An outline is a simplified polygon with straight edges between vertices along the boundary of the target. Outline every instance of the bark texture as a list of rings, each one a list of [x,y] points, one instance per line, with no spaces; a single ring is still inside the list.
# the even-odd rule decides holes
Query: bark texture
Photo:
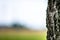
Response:
[[[47,31],[47,40],[60,40],[60,0],[48,0],[48,4],[47,11],[46,23]]]

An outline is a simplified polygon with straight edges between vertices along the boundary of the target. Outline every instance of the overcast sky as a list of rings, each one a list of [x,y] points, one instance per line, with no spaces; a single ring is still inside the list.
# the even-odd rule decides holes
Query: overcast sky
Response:
[[[27,28],[36,29],[46,29],[46,12],[47,4],[47,0],[0,0],[0,23],[1,25],[4,24],[8,25],[11,24],[11,23],[16,21],[20,23],[25,24],[29,27]]]

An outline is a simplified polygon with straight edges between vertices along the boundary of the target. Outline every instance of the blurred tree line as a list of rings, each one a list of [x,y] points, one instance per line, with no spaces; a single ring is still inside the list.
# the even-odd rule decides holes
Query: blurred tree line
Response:
[[[28,29],[26,26],[19,23],[14,23],[10,26],[12,26],[12,28],[19,28],[24,29]]]

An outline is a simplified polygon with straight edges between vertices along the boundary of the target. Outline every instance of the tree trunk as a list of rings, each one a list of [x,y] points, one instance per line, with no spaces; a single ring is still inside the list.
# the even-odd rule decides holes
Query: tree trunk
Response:
[[[47,12],[46,22],[47,26],[46,24],[47,30],[47,40],[60,40],[60,26],[59,28],[60,24],[60,17],[59,19],[60,15],[60,4],[59,6],[60,2],[59,0],[48,0],[48,3]]]

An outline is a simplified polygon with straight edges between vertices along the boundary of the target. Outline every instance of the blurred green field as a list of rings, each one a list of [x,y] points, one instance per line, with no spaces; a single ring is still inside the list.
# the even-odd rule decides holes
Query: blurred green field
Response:
[[[18,31],[15,30],[11,31],[13,30],[8,30],[6,31],[5,29],[4,31],[0,31],[0,40],[46,40],[46,31],[30,31],[24,30],[20,31],[22,30]]]

